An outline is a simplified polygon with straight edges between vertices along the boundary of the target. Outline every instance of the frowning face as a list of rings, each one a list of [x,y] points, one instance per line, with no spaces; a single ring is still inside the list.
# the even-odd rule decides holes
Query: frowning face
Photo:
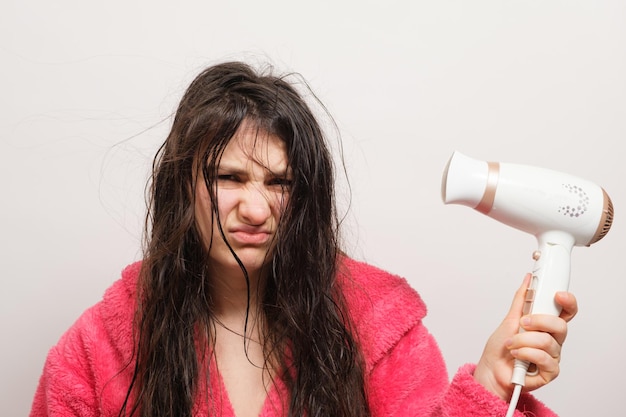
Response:
[[[260,273],[262,268],[270,259],[278,224],[289,196],[290,175],[284,142],[277,137],[258,129],[253,125],[244,123],[226,147],[219,163],[215,182],[219,219],[214,218],[212,205],[207,187],[202,177],[198,177],[196,189],[195,210],[196,222],[199,228],[206,248],[209,248],[210,272],[220,275],[241,274],[239,265],[221,235],[219,228],[220,222],[226,240],[240,259],[251,276]]]

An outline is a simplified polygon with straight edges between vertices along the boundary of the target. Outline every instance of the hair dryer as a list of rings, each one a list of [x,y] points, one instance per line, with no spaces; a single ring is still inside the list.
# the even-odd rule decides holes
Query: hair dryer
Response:
[[[554,301],[555,293],[569,288],[571,251],[574,246],[588,246],[603,238],[609,231],[613,218],[613,205],[607,193],[600,187],[588,181],[559,172],[537,167],[515,164],[480,161],[454,151],[444,171],[442,183],[442,197],[445,204],[459,204],[471,207],[478,211],[503,223],[531,234],[537,238],[538,248],[533,253],[534,264],[530,286],[527,290],[523,314],[537,313],[559,315],[560,307]],[[516,361],[512,381],[516,386],[513,396],[519,396],[529,366],[528,362]],[[513,410],[517,402],[516,398],[511,401]]]

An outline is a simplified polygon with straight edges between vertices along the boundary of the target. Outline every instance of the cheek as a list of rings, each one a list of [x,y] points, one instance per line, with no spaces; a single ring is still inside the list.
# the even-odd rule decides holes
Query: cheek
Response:
[[[239,197],[237,190],[226,189],[222,189],[218,188],[216,192],[217,199],[218,203],[218,208],[219,216],[223,224],[225,222],[231,212],[236,208]]]
[[[197,226],[207,247],[210,243],[213,235],[212,216],[212,212],[210,200],[208,193],[205,187],[197,187],[195,195],[194,211],[195,221]]]
[[[275,196],[274,202],[272,205],[272,210],[274,217],[279,221],[287,208],[289,201],[289,193],[280,193]]]

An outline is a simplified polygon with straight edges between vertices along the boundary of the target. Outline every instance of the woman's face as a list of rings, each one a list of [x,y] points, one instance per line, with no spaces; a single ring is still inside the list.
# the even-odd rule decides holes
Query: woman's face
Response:
[[[271,257],[278,224],[287,202],[291,177],[284,142],[276,136],[260,130],[250,123],[244,122],[225,149],[220,162],[215,183],[219,217],[226,240],[243,263],[251,277],[257,274]],[[196,221],[201,233],[206,248],[210,248],[209,255],[211,272],[219,274],[236,274],[241,276],[241,269],[224,241],[219,230],[218,219],[212,220],[212,206],[208,190],[201,174],[197,180],[195,206]]]

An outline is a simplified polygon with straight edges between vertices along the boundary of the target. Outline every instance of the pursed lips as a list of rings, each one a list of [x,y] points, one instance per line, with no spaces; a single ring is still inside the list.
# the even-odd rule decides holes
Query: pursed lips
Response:
[[[232,239],[237,242],[241,244],[254,245],[261,245],[267,242],[271,236],[271,231],[265,228],[261,228],[245,226],[240,226],[242,227],[237,227],[230,230],[229,233]]]

